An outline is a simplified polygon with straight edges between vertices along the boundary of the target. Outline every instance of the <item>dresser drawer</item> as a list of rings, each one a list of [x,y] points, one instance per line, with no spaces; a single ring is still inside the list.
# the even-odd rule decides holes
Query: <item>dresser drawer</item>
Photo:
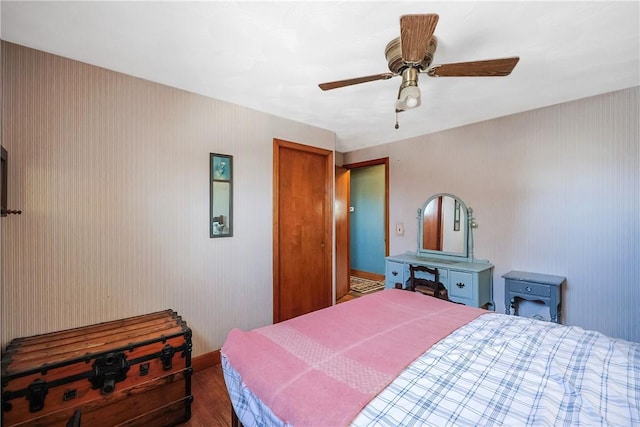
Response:
[[[508,292],[512,292],[524,294],[529,294],[534,296],[549,297],[551,296],[551,286],[547,285],[529,282],[525,281],[513,280],[506,279],[506,284]]]
[[[473,288],[473,276],[471,273],[456,271],[449,271],[449,283],[448,290],[450,295],[454,297],[469,299],[473,298],[474,293]]]
[[[385,283],[386,281],[385,288],[395,288],[395,283],[401,283],[403,287],[406,279],[405,276],[405,269],[406,265],[403,263],[395,262],[391,261],[387,261],[386,266]]]

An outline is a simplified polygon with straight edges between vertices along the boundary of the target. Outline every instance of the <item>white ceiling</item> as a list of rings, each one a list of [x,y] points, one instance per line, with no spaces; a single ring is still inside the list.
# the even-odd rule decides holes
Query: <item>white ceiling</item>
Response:
[[[434,132],[510,114],[640,85],[640,1],[576,2],[519,1],[503,2],[407,2],[389,1],[319,2],[311,1],[251,2],[242,1],[154,2],[72,1],[68,2],[1,1],[1,39],[331,130],[336,133],[336,151],[344,152]],[[399,15],[410,13],[436,13],[441,16],[435,32],[439,42],[433,64],[519,56],[521,60],[510,76],[495,78],[434,78],[421,74],[422,106],[399,114],[400,128],[395,130],[394,103],[401,78],[378,81],[322,92],[318,83],[388,72],[383,50],[388,42],[399,35]]]

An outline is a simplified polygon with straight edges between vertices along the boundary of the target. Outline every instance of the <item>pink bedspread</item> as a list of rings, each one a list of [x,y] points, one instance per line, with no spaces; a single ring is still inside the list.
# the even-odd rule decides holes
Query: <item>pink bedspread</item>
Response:
[[[486,311],[451,303],[408,291],[389,289],[279,323],[247,332],[235,329],[230,332],[221,350],[248,387],[283,421],[295,426],[336,426],[349,424],[368,402],[391,382],[402,370],[434,344],[459,327],[474,319]]]

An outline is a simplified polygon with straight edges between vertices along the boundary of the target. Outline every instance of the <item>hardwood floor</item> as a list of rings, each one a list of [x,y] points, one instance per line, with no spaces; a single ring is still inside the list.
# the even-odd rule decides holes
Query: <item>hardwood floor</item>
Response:
[[[362,296],[362,294],[353,291],[349,291],[349,293],[344,296],[336,301],[336,303],[340,303],[345,302],[358,297]]]
[[[180,426],[189,427],[231,427],[231,405],[226,388],[220,363],[214,366],[195,372],[192,377],[192,392],[194,399],[192,406],[192,415],[190,420]]]
[[[365,279],[379,281],[385,279],[385,276],[377,274],[364,272],[361,271],[351,270],[351,275],[356,277],[360,277]],[[349,290],[348,294],[340,298],[335,302],[339,304],[364,295],[364,294],[360,293],[350,290]]]
[[[362,296],[367,294],[364,294],[353,291],[349,291],[349,293],[336,301],[337,304],[345,302]],[[380,292],[378,291],[372,291],[375,292]]]

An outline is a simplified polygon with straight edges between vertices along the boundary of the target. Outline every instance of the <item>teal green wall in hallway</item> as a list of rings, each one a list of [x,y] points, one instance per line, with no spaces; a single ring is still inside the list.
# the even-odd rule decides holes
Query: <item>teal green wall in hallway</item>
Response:
[[[385,191],[385,165],[374,165],[351,170],[350,179],[350,206],[355,209],[350,214],[350,247],[351,269],[385,275],[385,226],[384,213]]]

